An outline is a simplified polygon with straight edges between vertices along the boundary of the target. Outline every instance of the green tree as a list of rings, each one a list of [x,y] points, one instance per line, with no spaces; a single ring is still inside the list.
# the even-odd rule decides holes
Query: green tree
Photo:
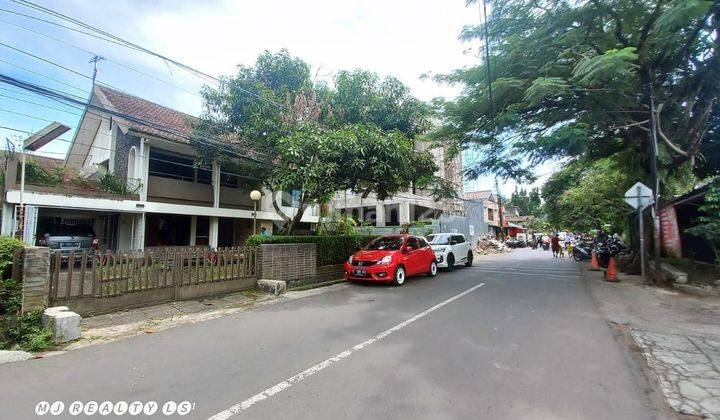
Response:
[[[705,214],[696,220],[698,224],[686,230],[686,232],[705,239],[711,244],[711,248],[715,254],[716,262],[720,265],[720,179],[715,179],[711,185],[705,197],[704,203],[698,209]]]
[[[542,206],[539,187],[534,187],[529,192],[524,188],[516,189],[516,191],[512,193],[510,199],[507,204],[510,206],[517,207],[520,211],[521,215],[525,215],[540,216],[542,211]]]
[[[465,87],[455,101],[437,102],[444,115],[443,126],[434,134],[438,138],[454,139],[456,149],[477,148],[481,157],[469,171],[474,176],[493,172],[507,178],[533,178],[526,165],[556,158],[598,160],[620,153],[634,153],[636,158],[626,162],[641,170],[640,176],[648,174],[651,145],[649,138],[649,99],[651,89],[656,97],[662,180],[676,178],[685,165],[707,173],[717,172],[720,162],[707,160],[707,156],[717,152],[718,138],[717,122],[719,109],[716,99],[720,86],[720,2],[708,0],[594,0],[579,2],[568,0],[494,0],[488,28],[490,34],[492,103],[488,100],[487,71],[484,64],[455,71],[438,79]],[[482,39],[484,26],[465,27],[460,37],[464,40]]]
[[[633,184],[632,177],[628,177],[623,166],[615,160],[610,158],[606,158],[593,162],[573,162],[552,176],[543,187],[543,197],[545,201],[545,213],[551,226],[558,229],[566,229],[585,232],[599,227],[603,228],[609,224],[612,231],[621,232],[625,230],[627,221],[627,216],[632,209],[624,202],[624,192]]]
[[[293,57],[285,49],[275,53],[263,52],[252,67],[240,66],[235,77],[223,78],[218,89],[204,88],[205,111],[196,127],[202,137],[219,139],[220,143],[194,140],[198,160],[204,163],[219,159],[222,167],[238,173],[250,173],[255,180],[251,184],[262,184],[273,192],[273,205],[286,222],[286,229],[290,234],[297,226],[309,205],[326,203],[336,191],[350,190],[366,196],[373,193],[382,200],[412,185],[432,190],[437,197],[455,195],[451,185],[435,175],[438,166],[430,152],[416,147],[427,127],[429,109],[409,94],[409,89],[393,78],[380,79],[376,74],[361,70],[340,73],[332,86],[311,83],[309,66],[299,58]],[[277,204],[276,193],[298,189],[301,193],[299,209],[291,216],[284,214]]]

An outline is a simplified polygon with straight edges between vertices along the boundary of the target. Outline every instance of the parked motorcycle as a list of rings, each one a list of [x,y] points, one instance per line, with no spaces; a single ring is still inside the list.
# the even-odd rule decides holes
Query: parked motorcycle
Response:
[[[573,259],[576,261],[581,261],[590,260],[593,247],[591,243],[585,241],[581,241],[573,246]]]
[[[607,269],[611,257],[614,257],[620,254],[625,254],[630,252],[630,248],[617,237],[613,237],[605,241],[598,242],[595,246],[595,250],[600,266]]]

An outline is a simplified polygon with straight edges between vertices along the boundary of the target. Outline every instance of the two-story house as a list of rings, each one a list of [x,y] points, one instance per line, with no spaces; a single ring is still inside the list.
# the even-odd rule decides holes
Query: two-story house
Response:
[[[357,220],[374,227],[379,232],[383,232],[383,228],[390,227],[396,227],[416,221],[437,219],[441,216],[463,215],[464,208],[462,200],[456,199],[446,199],[436,200],[429,190],[412,187],[384,200],[378,200],[374,194],[370,194],[366,197],[347,191],[337,192],[330,204],[331,208],[335,211],[352,216]],[[445,159],[447,150],[443,148],[433,148],[429,150],[435,157],[437,162],[441,163],[436,175],[453,183],[459,195],[462,196],[462,166],[461,157],[457,156],[452,160]],[[415,146],[417,150],[431,148],[430,144],[417,142]]]
[[[195,151],[189,140],[194,134],[191,125],[194,117],[123,92],[96,83],[93,89],[88,108],[83,113],[67,153],[64,165],[80,171],[91,178],[97,179],[107,172],[128,185],[129,195],[87,192],[79,189],[39,187],[27,184],[21,194],[15,166],[8,173],[10,181],[6,182],[3,212],[2,235],[13,232],[15,207],[22,202],[38,210],[32,222],[37,224],[37,235],[43,235],[43,226],[60,223],[92,225],[102,248],[123,250],[159,246],[183,246],[206,245],[217,247],[240,245],[253,231],[253,218],[257,218],[257,231],[263,226],[272,232],[275,225],[280,225],[284,219],[274,210],[271,194],[266,190],[257,204],[257,213],[250,195],[253,177],[249,174],[237,174],[215,162],[207,168],[195,165]],[[318,223],[318,208],[310,208],[303,217],[303,223]],[[277,195],[278,207],[289,216],[295,211],[288,202]]]

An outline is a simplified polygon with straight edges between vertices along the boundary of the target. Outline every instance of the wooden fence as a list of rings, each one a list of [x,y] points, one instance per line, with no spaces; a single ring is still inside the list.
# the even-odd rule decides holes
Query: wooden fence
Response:
[[[254,286],[256,248],[252,247],[232,247],[213,250],[201,247],[181,247],[94,254],[87,251],[66,253],[51,251],[50,266],[50,305],[66,305],[78,311],[95,313],[168,301],[179,300],[231,291]]]

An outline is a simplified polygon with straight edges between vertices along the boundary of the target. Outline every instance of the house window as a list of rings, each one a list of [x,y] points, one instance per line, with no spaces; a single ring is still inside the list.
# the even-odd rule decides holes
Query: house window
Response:
[[[196,228],[196,245],[199,246],[209,245],[209,238],[210,222],[209,217],[197,217]]]
[[[494,213],[493,209],[488,209],[488,220],[492,221],[493,219],[494,221]]]
[[[281,205],[285,207],[299,208],[300,204],[301,192],[298,190],[294,190],[286,192],[284,191],[281,195]]]
[[[172,154],[159,152],[152,150],[150,152],[149,171],[149,175],[205,184],[210,184],[212,181],[212,169],[205,167],[199,167],[195,166],[193,159],[189,157],[180,156]]]
[[[220,178],[220,182],[221,186],[234,188],[238,188],[239,184],[239,178],[238,176],[227,173],[221,171]]]
[[[136,157],[137,155],[135,146],[131,148],[128,154],[127,169],[127,176],[128,184],[131,185],[137,180],[136,167]]]

